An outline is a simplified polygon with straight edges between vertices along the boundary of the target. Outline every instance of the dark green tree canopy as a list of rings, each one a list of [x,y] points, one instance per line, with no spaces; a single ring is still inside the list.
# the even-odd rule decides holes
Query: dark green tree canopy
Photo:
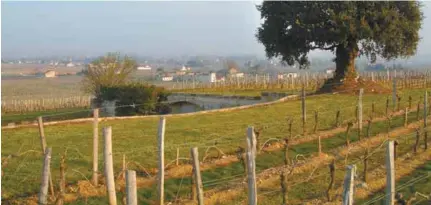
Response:
[[[423,16],[420,10],[421,4],[415,1],[396,2],[392,1],[345,1],[341,2],[305,1],[264,1],[258,9],[264,22],[258,30],[257,35],[258,40],[265,46],[265,50],[268,57],[281,57],[283,61],[291,65],[298,61],[300,68],[306,68],[309,64],[307,55],[310,51],[316,49],[334,51],[336,56],[335,61],[337,65],[336,78],[343,78],[347,76],[345,71],[355,76],[354,60],[358,55],[363,55],[369,58],[378,55],[388,60],[400,57],[404,58],[415,54],[419,39],[418,31],[421,27],[421,23]]]

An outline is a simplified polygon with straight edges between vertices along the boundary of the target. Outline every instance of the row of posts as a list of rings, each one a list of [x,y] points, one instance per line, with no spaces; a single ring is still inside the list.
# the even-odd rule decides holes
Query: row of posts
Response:
[[[254,128],[250,126],[247,130],[247,149],[246,156],[247,164],[248,192],[249,204],[253,205],[257,204],[257,195],[255,166],[256,148],[256,138]],[[106,183],[109,201],[110,205],[116,205],[117,201],[116,198],[114,177],[112,151],[112,127],[107,127],[103,129],[104,143],[104,162]],[[38,120],[42,151],[45,153],[42,177],[42,181],[40,189],[39,200],[39,204],[47,204],[48,187],[53,196],[55,195],[52,180],[50,173],[50,164],[52,149],[47,147],[44,131],[42,116]],[[166,121],[165,117],[161,117],[159,122],[158,131],[158,149],[159,153],[158,158],[159,166],[159,170],[157,179],[158,183],[158,196],[159,204],[164,204],[164,143],[165,127]],[[93,112],[94,119],[93,124],[93,165],[92,182],[94,186],[98,186],[98,135],[99,109],[94,109]],[[200,205],[204,205],[203,188],[200,173],[198,154],[198,149],[195,147],[191,149],[191,154],[193,162],[193,174],[196,185],[197,198]],[[126,175],[127,204],[137,204],[136,191],[136,172],[132,170],[127,170]],[[393,161],[393,141],[388,144],[387,164],[388,168],[388,180],[393,180],[387,185],[394,186]],[[363,89],[360,89],[358,100],[358,122],[359,130],[362,130],[362,101]],[[306,114],[305,103],[305,91],[303,88],[302,93],[302,107],[303,123],[305,127]],[[427,125],[427,104],[428,95],[425,91],[424,102],[424,129]],[[348,181],[346,177],[345,182],[353,180],[352,174],[356,169],[353,164],[347,168]],[[345,197],[346,203],[342,204],[351,204],[352,197]],[[346,193],[352,193],[350,189],[345,187]],[[427,132],[425,132],[425,140],[427,137]],[[390,190],[394,190],[392,187]]]

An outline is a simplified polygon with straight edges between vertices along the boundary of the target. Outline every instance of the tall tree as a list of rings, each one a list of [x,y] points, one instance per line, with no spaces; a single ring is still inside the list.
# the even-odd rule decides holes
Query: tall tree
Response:
[[[86,66],[86,68],[83,72],[84,76],[83,83],[84,89],[85,91],[99,97],[100,91],[101,86],[112,86],[119,85],[123,84],[127,82],[129,78],[131,73],[135,70],[137,66],[136,61],[127,56],[121,57],[119,53],[108,53],[108,54],[95,60]]]
[[[309,64],[307,56],[310,51],[316,49],[332,51],[335,55],[336,70],[333,81],[338,82],[356,79],[355,60],[359,55],[364,55],[370,59],[375,60],[376,54],[388,60],[401,57],[406,58],[415,54],[419,39],[419,31],[423,17],[419,2],[413,1],[396,2],[392,1],[346,1],[342,2],[304,1],[264,1],[262,5],[257,7],[264,22],[258,30],[256,35],[259,42],[263,44],[268,58],[281,57],[283,61],[291,65],[298,61],[301,69],[307,68]]]

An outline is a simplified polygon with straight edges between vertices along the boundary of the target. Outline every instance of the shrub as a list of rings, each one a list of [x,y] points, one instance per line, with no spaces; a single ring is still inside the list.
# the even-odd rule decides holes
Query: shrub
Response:
[[[163,87],[157,87],[153,85],[138,83],[129,83],[122,85],[117,85],[101,86],[100,95],[96,97],[98,102],[109,101],[116,101],[116,114],[125,116],[130,115],[140,115],[145,114],[160,113],[164,114],[170,112],[167,106],[162,104],[163,101],[166,101],[169,94]],[[133,105],[135,106],[128,106]]]

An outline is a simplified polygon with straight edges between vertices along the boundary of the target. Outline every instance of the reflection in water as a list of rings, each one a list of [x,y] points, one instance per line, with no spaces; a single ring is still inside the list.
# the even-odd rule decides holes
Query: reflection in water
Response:
[[[168,104],[171,109],[171,114],[196,112],[204,110],[220,109],[222,108],[235,107],[244,105],[248,105],[272,101],[278,99],[283,96],[268,96],[262,97],[258,99],[249,99],[234,97],[230,98],[207,96],[188,96],[180,95],[180,97],[177,96],[175,99],[179,101]]]
[[[200,111],[205,109],[200,106],[189,102],[183,101],[181,102],[174,103],[170,105],[171,111],[172,114],[181,113],[187,113]]]

